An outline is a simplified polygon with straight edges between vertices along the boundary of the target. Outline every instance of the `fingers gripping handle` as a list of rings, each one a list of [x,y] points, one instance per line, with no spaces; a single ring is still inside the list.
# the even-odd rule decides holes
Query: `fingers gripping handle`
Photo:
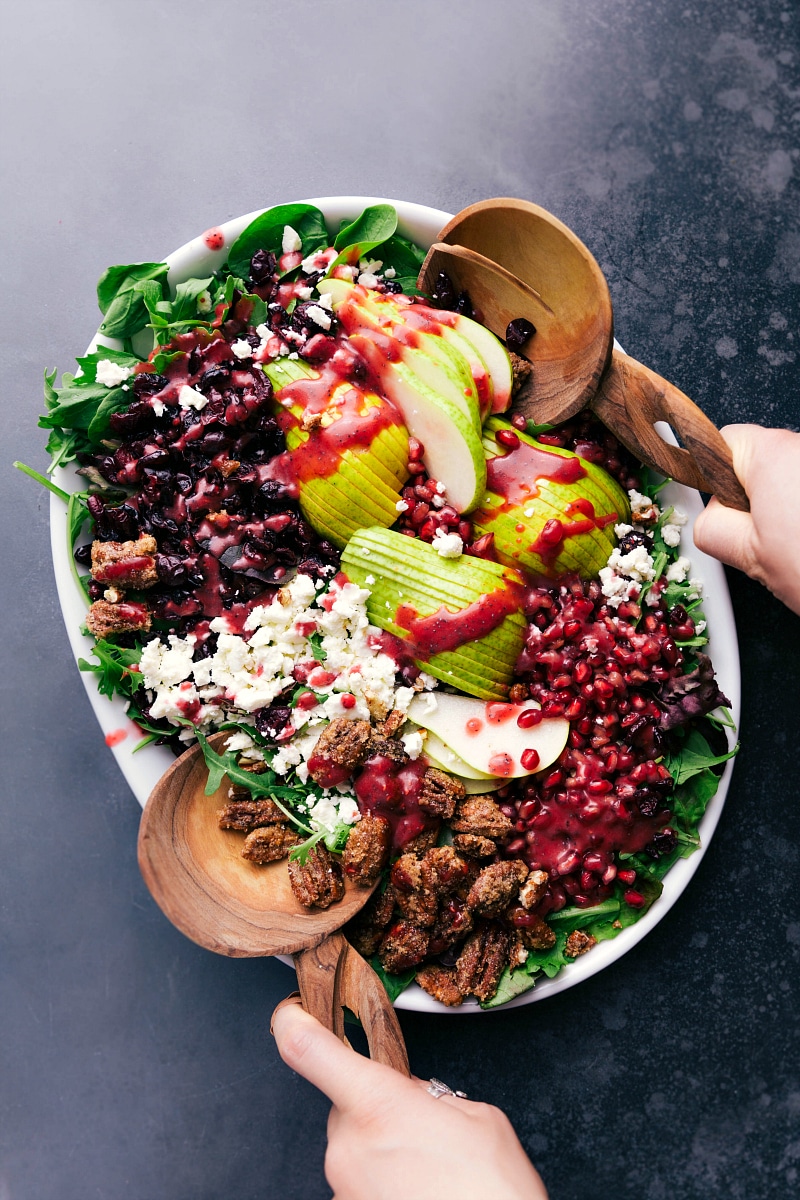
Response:
[[[636,455],[652,467],[684,484],[715,495],[725,506],[749,512],[749,501],[734,471],[730,448],[714,425],[696,405],[676,387],[640,363],[615,350],[599,391],[590,405],[607,427]],[[655,421],[666,421],[676,430],[686,448],[673,446],[663,440],[654,427]]]
[[[343,1008],[347,1008],[359,1018],[366,1034],[371,1058],[393,1068],[408,1077],[410,1073],[406,1048],[396,1013],[380,980],[368,963],[351,947],[343,935],[337,932],[332,934],[317,946],[294,955],[303,1007],[346,1043]]]

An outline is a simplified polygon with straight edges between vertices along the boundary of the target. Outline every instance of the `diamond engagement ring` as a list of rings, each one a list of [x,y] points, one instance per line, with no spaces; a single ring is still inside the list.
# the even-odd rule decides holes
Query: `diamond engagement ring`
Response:
[[[437,1079],[431,1078],[426,1089],[434,1098],[440,1098],[445,1095],[453,1096],[464,1099],[468,1098],[466,1092],[451,1089],[448,1085]]]

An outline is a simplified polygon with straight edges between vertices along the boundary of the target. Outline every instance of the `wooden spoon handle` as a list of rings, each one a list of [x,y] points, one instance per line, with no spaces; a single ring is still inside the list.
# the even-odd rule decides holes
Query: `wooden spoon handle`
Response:
[[[731,451],[716,427],[694,403],[676,387],[639,362],[614,349],[611,362],[590,405],[604,423],[630,451],[656,470],[700,491],[712,493],[726,506],[749,512],[749,501],[733,469]],[[656,421],[669,422],[687,448],[673,446],[663,440],[654,427]]]
[[[393,1068],[409,1078],[410,1072],[406,1048],[396,1013],[379,978],[369,965],[349,944],[342,933],[333,933],[317,946],[301,951],[294,956],[302,1002],[305,1009],[346,1043],[343,1008],[347,1008],[359,1018],[366,1034],[371,1058]]]

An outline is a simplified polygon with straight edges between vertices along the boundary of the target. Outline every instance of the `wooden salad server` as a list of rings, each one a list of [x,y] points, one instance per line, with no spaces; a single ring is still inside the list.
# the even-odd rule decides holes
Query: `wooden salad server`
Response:
[[[525,200],[503,198],[479,202],[461,211],[444,228],[426,258],[419,275],[420,290],[432,292],[439,272],[444,270],[458,291],[467,290],[484,323],[503,340],[510,321],[524,316],[537,330],[520,350],[535,366],[531,382],[515,398],[514,409],[538,423],[557,423],[568,419],[587,404],[632,453],[660,472],[701,491],[714,493],[726,506],[748,511],[748,499],[734,472],[730,449],[715,426],[688,397],[672,384],[613,346],[613,313],[607,283],[595,259],[574,233],[549,212]],[[682,445],[667,444],[654,426],[660,420],[673,427]]]
[[[345,1042],[344,1007],[359,1017],[367,1036],[371,1057],[409,1076],[408,1056],[397,1016],[378,976],[338,930],[362,908],[374,890],[347,883],[344,898],[326,910],[310,910],[300,905],[290,887],[286,859],[262,867],[241,858],[241,836],[218,828],[217,813],[227,799],[225,784],[210,797],[205,794],[208,773],[199,744],[179,757],[153,789],[142,816],[138,840],[138,860],[142,875],[156,903],[180,931],[202,947],[230,957],[252,957],[290,953],[294,956],[303,1007]]]

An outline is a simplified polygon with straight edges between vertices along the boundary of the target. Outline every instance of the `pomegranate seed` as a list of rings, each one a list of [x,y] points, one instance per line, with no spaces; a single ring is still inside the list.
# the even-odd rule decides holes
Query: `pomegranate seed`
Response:
[[[614,790],[611,782],[605,779],[593,779],[588,782],[587,787],[587,791],[592,795],[605,795]]]
[[[524,838],[519,837],[508,843],[505,848],[506,852],[509,857],[514,857],[520,854],[526,847],[526,842]]]
[[[543,785],[545,789],[549,789],[557,787],[563,780],[564,776],[562,770],[556,770],[546,777]]]
[[[629,890],[624,893],[623,897],[625,901],[630,907],[638,909],[644,907],[645,903],[646,903],[645,898],[640,892],[633,890]]]
[[[543,719],[543,715],[540,709],[525,708],[517,717],[517,724],[519,728],[526,729],[537,726]]]
[[[472,523],[468,520],[464,519],[459,521],[457,531],[462,540],[466,545],[472,538]]]
[[[418,461],[422,459],[424,455],[424,445],[417,439],[413,437],[409,437],[409,443],[408,456],[410,461]]]
[[[576,720],[584,715],[586,710],[586,706],[583,700],[579,698],[575,698],[567,706],[565,710],[565,717],[569,720]]]
[[[511,419],[511,423],[515,428],[521,432],[525,431],[527,427],[527,419],[521,414],[515,414]]]
[[[409,461],[407,465],[408,472],[412,475],[420,475],[426,472],[424,464],[418,461]]]
[[[521,804],[518,811],[520,820],[526,821],[535,814],[539,807],[539,802],[535,799],[527,799]]]
[[[579,661],[573,669],[573,678],[576,683],[580,685],[585,683],[591,678],[592,672],[591,667],[584,661]]]
[[[513,430],[499,429],[495,435],[497,443],[510,450],[516,449],[520,444],[520,440],[517,433]]]
[[[522,767],[528,771],[535,771],[540,762],[540,756],[537,750],[530,748],[522,752],[520,760]]]
[[[617,876],[621,882],[628,886],[632,885],[635,882],[637,875],[636,871],[632,869],[622,869],[617,872]]]
[[[347,710],[354,708],[356,704],[356,697],[352,694],[346,693],[341,695],[341,707]]]

